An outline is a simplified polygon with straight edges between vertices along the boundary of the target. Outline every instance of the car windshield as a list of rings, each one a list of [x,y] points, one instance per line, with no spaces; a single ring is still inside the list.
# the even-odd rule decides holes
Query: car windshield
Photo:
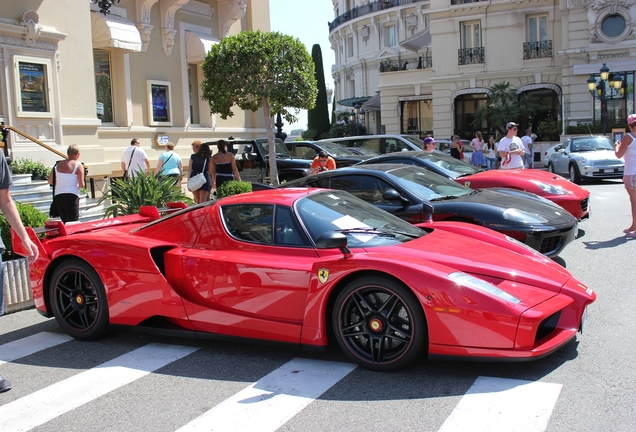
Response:
[[[320,145],[321,148],[326,151],[332,156],[339,157],[354,157],[358,155],[350,150],[339,144],[328,142],[321,142]]]
[[[571,140],[571,152],[584,152],[606,150],[615,151],[611,141],[606,137],[588,137],[586,138],[579,138]]]
[[[377,156],[381,155],[381,153],[372,149],[367,148],[363,147],[357,147],[355,151],[363,155],[370,156]]]
[[[446,175],[451,178],[457,178],[466,175],[471,175],[481,171],[481,168],[476,167],[443,153],[437,152],[427,152],[423,153],[419,153],[418,158],[426,160],[440,168],[444,173]]]
[[[344,191],[330,190],[309,195],[298,200],[294,205],[297,213],[310,234],[314,242],[324,233],[333,231],[343,232],[347,237],[349,247],[373,247],[400,244],[425,235],[426,232]]]
[[[282,140],[278,138],[275,138],[275,144],[276,154],[286,156],[291,158],[291,155]],[[269,154],[269,144],[268,139],[256,139],[257,143],[261,146],[264,156],[267,157]]]
[[[469,195],[475,191],[442,176],[419,167],[402,165],[399,167],[386,172],[392,175],[399,184],[405,189],[416,196],[421,200],[432,201],[440,201]]]
[[[416,146],[417,146],[417,148],[421,149],[423,144],[422,145],[422,140],[416,137],[409,135],[402,135],[402,139],[403,138]]]

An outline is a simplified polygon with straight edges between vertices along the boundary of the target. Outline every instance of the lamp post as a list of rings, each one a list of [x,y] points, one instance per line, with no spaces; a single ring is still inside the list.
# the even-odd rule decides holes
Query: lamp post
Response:
[[[363,123],[365,118],[365,113],[364,109],[361,108],[360,104],[355,104],[353,108],[354,108],[350,113],[349,118],[351,122],[355,122],[356,126],[356,135],[359,135],[359,127],[360,123]]]
[[[601,118],[603,133],[604,136],[606,134],[607,114],[607,101],[617,96],[623,96],[625,91],[623,76],[619,74],[610,74],[610,70],[604,62],[603,65],[600,69],[600,80],[597,82],[595,74],[591,74],[587,82],[589,91],[592,95],[593,99],[597,97],[601,103]]]
[[[93,4],[97,4],[100,9],[100,12],[106,15],[110,13],[110,7],[115,4],[119,4],[121,0],[88,0]]]

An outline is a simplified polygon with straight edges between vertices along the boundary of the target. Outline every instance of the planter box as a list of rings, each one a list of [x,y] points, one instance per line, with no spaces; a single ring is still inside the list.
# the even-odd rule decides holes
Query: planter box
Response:
[[[5,313],[8,313],[30,308],[34,306],[30,285],[27,260],[24,258],[11,260],[2,263],[4,271],[4,291]]]

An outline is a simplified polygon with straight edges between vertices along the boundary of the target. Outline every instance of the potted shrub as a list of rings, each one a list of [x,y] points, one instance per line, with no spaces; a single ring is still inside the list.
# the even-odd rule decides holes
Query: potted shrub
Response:
[[[223,183],[216,191],[216,195],[217,199],[229,196],[248,192],[252,192],[252,185],[250,182],[242,181],[231,180]]]
[[[23,158],[19,158],[12,161],[11,165],[11,169],[13,174],[31,174],[33,180],[47,180],[53,168],[45,166],[43,162],[39,161],[33,161],[31,158],[27,159]]]

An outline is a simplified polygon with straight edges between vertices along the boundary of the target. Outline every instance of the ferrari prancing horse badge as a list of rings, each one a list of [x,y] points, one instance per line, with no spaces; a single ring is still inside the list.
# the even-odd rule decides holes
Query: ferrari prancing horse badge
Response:
[[[325,283],[327,282],[329,275],[329,270],[325,269],[319,269],[318,272],[318,277],[320,282],[324,284]]]

